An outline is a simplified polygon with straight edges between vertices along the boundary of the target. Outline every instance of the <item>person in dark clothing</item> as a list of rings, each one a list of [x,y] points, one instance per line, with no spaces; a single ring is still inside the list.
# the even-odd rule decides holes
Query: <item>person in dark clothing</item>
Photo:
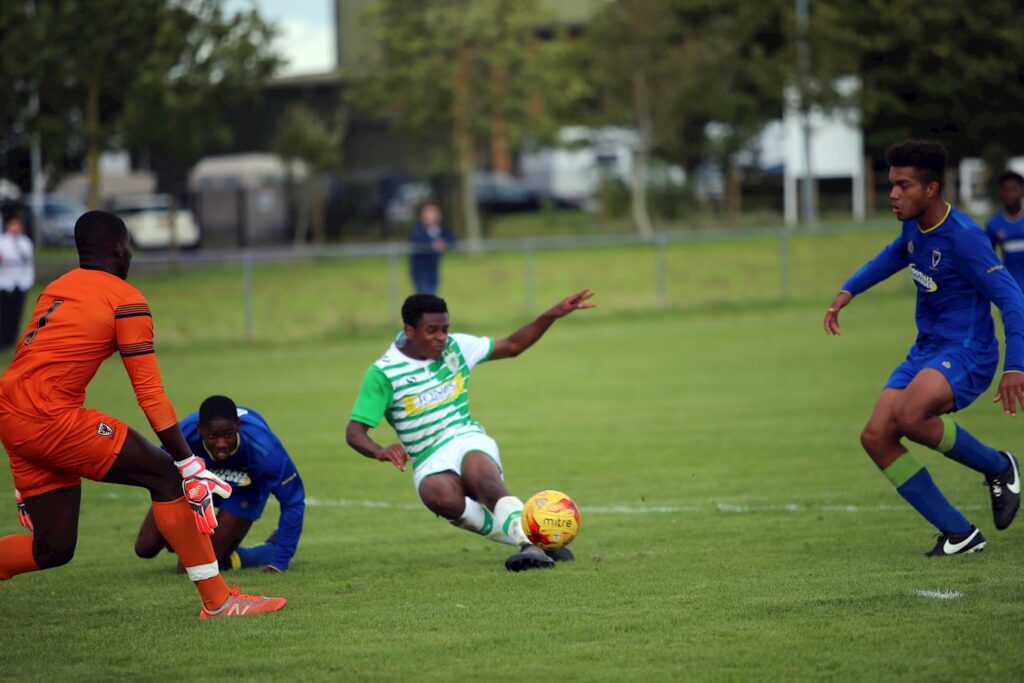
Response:
[[[439,273],[441,257],[457,241],[453,232],[441,223],[441,211],[437,204],[429,203],[422,208],[419,221],[413,228],[409,239],[414,250],[410,257],[411,276],[415,293],[437,294],[439,284]]]

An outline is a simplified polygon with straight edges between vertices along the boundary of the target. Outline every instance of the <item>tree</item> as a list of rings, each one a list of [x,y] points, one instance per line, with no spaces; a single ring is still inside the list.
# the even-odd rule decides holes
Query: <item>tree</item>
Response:
[[[480,166],[481,142],[489,137],[491,167],[504,172],[510,167],[510,154],[525,134],[543,130],[552,121],[543,102],[557,96],[551,78],[539,76],[553,53],[537,36],[537,28],[544,22],[534,0],[424,0],[413,4],[402,0],[381,0],[372,6],[364,21],[374,47],[365,72],[353,75],[360,79],[350,103],[377,118],[386,118],[396,129],[428,145],[442,138],[446,143],[430,147],[434,153],[424,164],[431,171],[453,171],[458,179],[459,213],[470,245],[478,243],[482,236],[474,186],[474,174]]]
[[[50,169],[72,166],[84,157],[90,177],[88,202],[95,207],[99,201],[99,156],[111,146],[148,151],[173,158],[190,158],[230,135],[228,122],[218,119],[226,107],[252,95],[278,62],[269,49],[273,33],[254,10],[226,14],[223,0],[31,0],[0,3],[0,30],[4,35],[0,75],[17,96],[1,98],[0,117],[16,135],[9,138],[11,147],[24,146],[29,136],[41,133]],[[29,105],[32,93],[39,97],[38,113]]]
[[[757,4],[732,0],[717,3],[709,0],[616,0],[595,16],[580,47],[578,57],[590,88],[582,101],[584,118],[596,125],[626,125],[637,131],[639,141],[635,152],[631,196],[633,219],[639,234],[650,237],[652,230],[646,196],[647,173],[652,153],[674,161],[691,171],[709,156],[730,169],[731,196],[738,198],[737,172],[732,171],[736,152],[744,148],[768,121],[780,117],[785,74],[782,60],[785,44],[779,29],[783,16],[781,0],[769,0]]]
[[[908,137],[928,137],[945,143],[953,160],[980,153],[994,140],[1013,153],[1024,154],[1024,17],[1014,0],[995,0],[983,3],[938,3],[925,0],[904,0],[896,4],[882,0],[846,1],[846,19],[858,38],[859,66],[862,88],[859,104],[863,114],[866,145],[877,157],[887,145]]]
[[[165,8],[158,31],[152,39],[152,46],[126,102],[123,123],[125,144],[153,161],[164,185],[171,178],[183,183],[186,171],[202,156],[228,149],[232,142],[232,113],[245,106],[255,106],[259,100],[261,86],[283,62],[271,47],[276,31],[252,8],[242,11],[226,12],[223,0],[173,0]]]
[[[273,150],[285,163],[289,190],[293,195],[292,202],[298,209],[295,221],[295,242],[302,243],[312,222],[314,243],[322,243],[325,237],[322,216],[313,219],[316,178],[339,163],[344,133],[344,121],[339,125],[328,125],[314,112],[303,105],[295,105],[286,111],[280,122],[271,146]],[[298,161],[305,165],[305,174],[296,182],[292,167]]]

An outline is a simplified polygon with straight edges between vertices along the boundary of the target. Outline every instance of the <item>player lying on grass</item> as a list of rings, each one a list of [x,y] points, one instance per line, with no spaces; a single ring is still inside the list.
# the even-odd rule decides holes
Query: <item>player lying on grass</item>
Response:
[[[1006,332],[1005,368],[995,398],[1007,414],[1016,416],[1024,389],[1024,294],[999,261],[985,232],[963,213],[952,207],[941,196],[946,154],[939,144],[912,141],[892,146],[887,152],[892,210],[903,223],[900,235],[847,281],[824,316],[826,334],[840,335],[839,313],[854,297],[908,266],[917,288],[916,322],[919,334],[906,359],[890,376],[861,435],[862,446],[906,501],[941,532],[929,556],[963,554],[982,549],[986,542],[979,529],[945,498],[926,470],[900,442],[905,436],[985,475],[990,494],[995,527],[1001,531],[1010,525],[1020,505],[1020,480],[1016,458],[980,442],[947,414],[967,407],[990,386],[1000,358],[989,301],[1001,310]]]
[[[305,505],[304,487],[293,461],[261,415],[250,409],[238,406],[227,396],[211,396],[201,403],[199,410],[181,421],[181,430],[192,452],[201,455],[207,468],[232,486],[232,495],[218,504],[217,527],[211,540],[221,569],[261,567],[268,573],[286,570],[296,550],[302,530]],[[280,515],[277,528],[265,543],[251,547],[239,547],[254,522],[259,519],[271,493],[280,503]],[[152,508],[143,521],[135,543],[135,553],[143,558],[154,558],[168,543],[157,528]]]
[[[284,599],[244,595],[222,579],[209,537],[216,525],[211,495],[229,496],[231,487],[206,469],[202,460],[192,455],[162,384],[153,344],[153,320],[145,297],[125,280],[133,257],[125,222],[113,214],[93,210],[79,217],[74,232],[81,266],[49,284],[40,295],[29,326],[18,345],[14,359],[0,379],[0,437],[11,462],[21,523],[33,533],[0,537],[0,581],[19,574],[61,566],[72,559],[77,541],[82,477],[98,481],[143,487],[150,491],[156,525],[175,548],[204,602],[200,618],[254,614],[279,610],[286,604]],[[119,351],[143,412],[168,453],[163,452],[122,421],[84,406],[87,387],[103,360]]]
[[[492,339],[449,332],[449,318],[445,301],[433,295],[419,294],[408,297],[402,307],[404,330],[382,357],[367,370],[347,428],[347,443],[364,456],[391,463],[401,471],[412,461],[414,486],[426,507],[452,524],[496,541],[519,547],[504,563],[510,571],[552,566],[556,560],[572,560],[570,550],[545,551],[529,543],[521,525],[522,501],[509,493],[504,483],[498,445],[470,415],[468,397],[470,371],[481,362],[515,357],[533,345],[555,321],[579,309],[591,308],[592,291],[584,290],[565,299],[506,338]],[[367,432],[384,418],[395,430],[401,442],[383,447],[372,440]]]

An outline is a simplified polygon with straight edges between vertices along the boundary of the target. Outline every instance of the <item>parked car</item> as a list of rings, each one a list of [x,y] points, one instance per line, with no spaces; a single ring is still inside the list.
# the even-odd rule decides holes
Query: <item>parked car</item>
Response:
[[[73,196],[67,195],[48,195],[44,198],[43,215],[39,232],[39,243],[44,246],[74,246],[75,242],[74,233],[74,226],[80,216],[88,210],[85,204]]]
[[[201,233],[191,211],[182,207],[176,207],[174,197],[166,194],[124,196],[116,198],[111,204],[111,211],[123,219],[130,233],[133,245],[140,249],[196,248],[200,245]]]
[[[541,206],[541,197],[539,193],[531,189],[523,182],[508,175],[495,173],[477,173],[474,178],[475,191],[478,205],[481,211],[485,213],[507,213],[537,211]]]

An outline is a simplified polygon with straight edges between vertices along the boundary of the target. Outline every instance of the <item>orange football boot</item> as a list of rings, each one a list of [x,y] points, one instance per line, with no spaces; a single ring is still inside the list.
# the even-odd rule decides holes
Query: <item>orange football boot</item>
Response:
[[[200,614],[200,619],[239,616],[248,616],[278,611],[285,607],[287,600],[283,598],[258,596],[243,594],[237,586],[229,585],[230,593],[224,604],[216,610],[210,611],[204,606]]]

